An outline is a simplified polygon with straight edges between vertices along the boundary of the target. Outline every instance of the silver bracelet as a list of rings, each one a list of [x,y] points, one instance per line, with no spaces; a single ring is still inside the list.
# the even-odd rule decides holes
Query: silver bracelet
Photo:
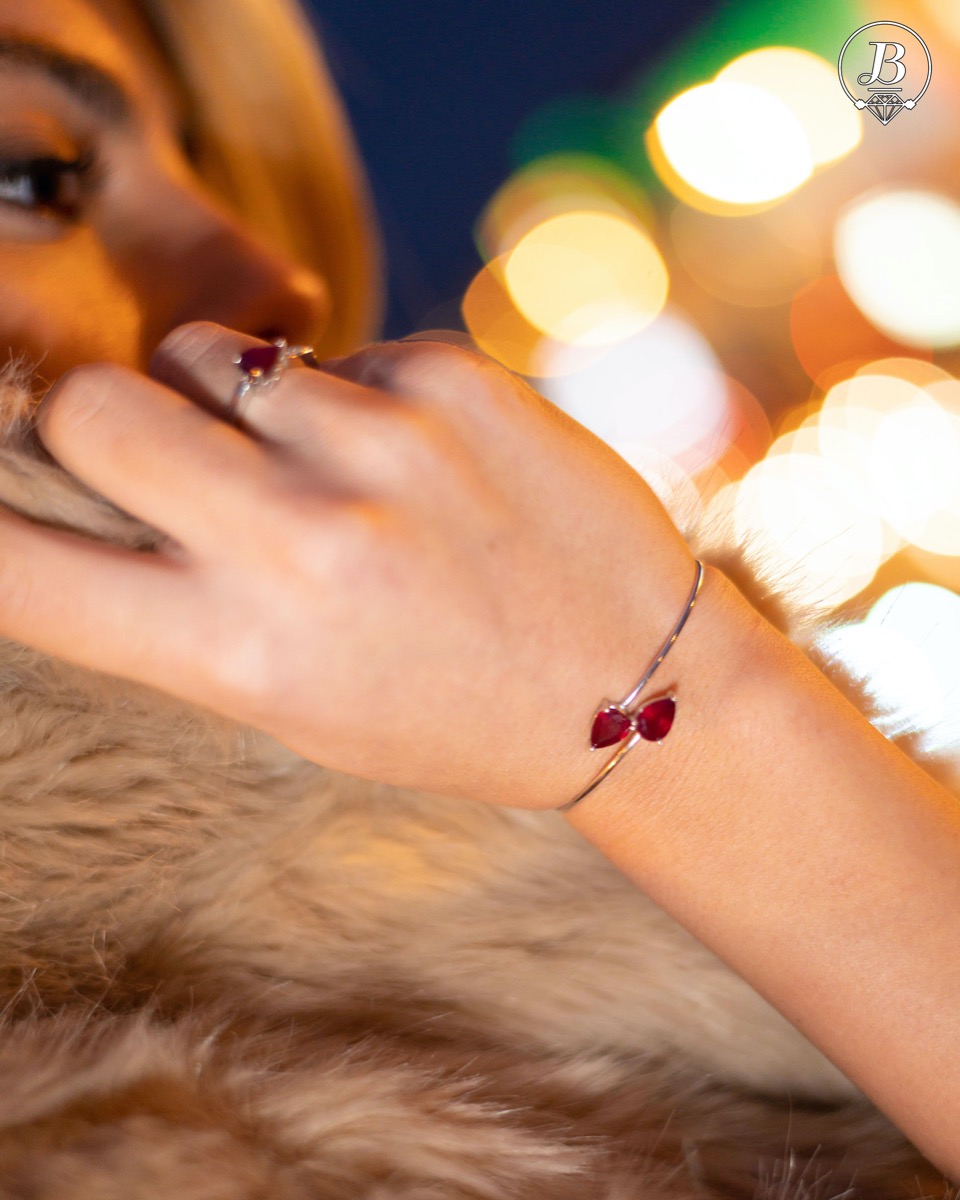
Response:
[[[641,692],[669,652],[683,628],[696,602],[703,580],[704,570],[701,562],[696,559],[696,579],[681,617],[647,670],[625,698],[613,704],[604,703],[596,711],[591,724],[590,752],[622,742],[618,750],[588,785],[571,800],[558,807],[555,811],[566,812],[591,793],[609,774],[626,754],[641,740],[661,742],[672,727],[676,708],[676,696],[672,693],[665,693],[633,710]]]

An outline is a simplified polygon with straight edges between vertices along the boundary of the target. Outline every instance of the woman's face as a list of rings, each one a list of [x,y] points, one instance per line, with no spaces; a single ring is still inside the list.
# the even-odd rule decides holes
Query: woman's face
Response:
[[[185,321],[207,319],[255,334],[286,334],[293,342],[314,339],[325,322],[329,301],[324,281],[273,252],[213,197],[193,168],[185,149],[186,107],[175,78],[138,13],[135,0],[0,0],[0,368],[8,348],[37,365],[38,378],[49,382],[77,363],[106,360],[142,367],[166,332]]]

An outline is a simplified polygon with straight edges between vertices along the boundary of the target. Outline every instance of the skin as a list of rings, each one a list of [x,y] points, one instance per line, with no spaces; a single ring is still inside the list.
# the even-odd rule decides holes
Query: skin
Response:
[[[120,76],[134,101],[135,127],[103,136],[111,182],[69,226],[4,207],[0,216],[0,332],[15,349],[42,354],[51,377],[67,369],[41,408],[41,437],[62,465],[167,535],[156,555],[128,554],[0,514],[0,627],[7,635],[86,665],[143,681],[265,729],[309,757],[351,773],[446,794],[538,809],[555,807],[589,783],[599,765],[585,744],[594,707],[628,692],[684,606],[695,571],[689,551],[646,485],[616,454],[496,364],[468,350],[426,341],[373,345],[318,372],[294,367],[278,387],[251,393],[240,428],[222,419],[239,377],[231,361],[267,328],[300,339],[320,322],[328,302],[323,284],[279,260],[217,207],[178,146],[181,103],[167,71],[120,0],[0,1],[0,29],[31,32],[87,52]],[[746,978],[845,1070],[943,1170],[960,1178],[960,1035],[955,1004],[960,982],[960,821],[955,800],[888,742],[713,569],[657,684],[678,694],[677,724],[661,747],[639,746],[568,819],[656,900]],[[0,131],[48,128],[79,139],[57,99],[16,86],[0,106]]]

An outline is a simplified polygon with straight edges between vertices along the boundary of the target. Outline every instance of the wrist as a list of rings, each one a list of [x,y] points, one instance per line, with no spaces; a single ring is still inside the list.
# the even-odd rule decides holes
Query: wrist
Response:
[[[702,791],[706,780],[699,778],[706,742],[748,736],[738,725],[738,700],[764,663],[776,658],[786,643],[719,570],[706,565],[699,596],[678,639],[641,698],[651,698],[669,691],[677,699],[673,727],[660,743],[639,742],[590,794],[564,814],[574,826],[599,845],[616,836],[624,820],[634,823],[643,819],[637,808],[662,815],[677,796],[689,797]],[[616,752],[616,745],[590,756],[606,755],[588,768],[588,784]]]
[[[723,577],[711,571],[700,608],[670,660],[677,678],[678,713],[671,739],[644,756],[639,751],[567,817],[576,828],[659,905],[793,1023],[936,1162],[956,1170],[955,1129],[950,1126],[960,1093],[950,1072],[958,1044],[953,1001],[959,981],[955,955],[960,907],[960,826],[955,799],[880,734],[788,640],[758,615]],[[680,695],[687,701],[681,724]]]

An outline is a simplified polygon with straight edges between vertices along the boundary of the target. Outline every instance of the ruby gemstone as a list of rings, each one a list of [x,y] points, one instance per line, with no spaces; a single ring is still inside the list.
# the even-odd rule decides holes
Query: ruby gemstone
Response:
[[[243,371],[251,376],[261,376],[269,373],[276,367],[281,355],[281,349],[274,345],[253,347],[241,354],[238,364]]]
[[[591,744],[594,749],[612,745],[622,740],[632,732],[632,722],[630,717],[615,707],[609,707],[596,713],[591,732]]]
[[[674,720],[676,705],[674,699],[670,697],[662,697],[644,706],[636,716],[636,727],[642,738],[649,741],[660,741],[669,733]]]

